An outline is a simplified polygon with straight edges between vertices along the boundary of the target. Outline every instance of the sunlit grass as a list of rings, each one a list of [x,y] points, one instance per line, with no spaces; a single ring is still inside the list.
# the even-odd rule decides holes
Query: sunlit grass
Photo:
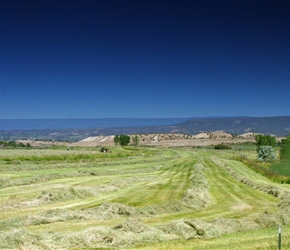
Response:
[[[187,148],[129,148],[113,147],[111,153],[103,154],[96,148],[74,148],[69,150],[65,148],[51,149],[8,149],[0,150],[0,209],[0,225],[3,231],[0,235],[0,240],[5,241],[0,247],[8,246],[12,249],[25,248],[25,244],[36,247],[38,243],[53,249],[64,248],[68,249],[110,247],[114,241],[116,246],[134,249],[134,244],[142,244],[141,249],[196,249],[220,245],[224,247],[230,242],[234,243],[240,236],[242,241],[246,241],[247,231],[256,227],[255,220],[266,213],[278,213],[279,199],[256,189],[234,178],[220,164],[225,164],[238,175],[251,180],[258,184],[273,185],[269,180],[235,159],[243,154],[250,158],[255,153],[246,148],[242,150],[223,150]],[[229,234],[213,239],[184,239],[175,231],[167,234],[159,228],[181,226],[184,220],[192,221],[197,220],[203,223],[215,223],[219,218],[247,221],[248,229],[243,233]],[[123,229],[120,225],[128,223],[134,228],[134,219],[140,222],[145,231],[137,233],[128,229]],[[261,237],[264,231],[254,231],[247,236]],[[286,190],[288,186],[275,183],[275,187]],[[83,237],[92,237],[99,237],[95,243]],[[20,237],[14,241],[12,237]],[[70,244],[76,239],[75,245]],[[163,243],[153,243],[161,240]],[[108,236],[110,241],[104,240]],[[196,174],[199,178],[193,178]],[[147,246],[144,242],[150,242]]]

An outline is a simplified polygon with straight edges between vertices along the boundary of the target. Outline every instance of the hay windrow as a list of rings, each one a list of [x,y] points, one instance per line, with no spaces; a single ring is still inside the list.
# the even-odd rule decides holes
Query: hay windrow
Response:
[[[0,235],[0,249],[59,249],[86,248],[122,248],[131,247],[137,244],[147,242],[166,241],[179,238],[177,236],[165,233],[161,230],[157,228],[148,226],[142,223],[141,221],[133,219],[129,219],[114,227],[107,227],[101,226],[88,228],[79,232],[67,234],[63,233],[53,233],[53,232],[41,235],[33,234],[30,233],[24,229],[11,230],[11,231],[4,233]]]
[[[92,212],[88,211],[74,211],[66,209],[58,209],[54,210],[48,210],[44,212],[37,214],[29,215],[24,218],[22,222],[24,226],[36,225],[47,224],[57,222],[69,222],[83,220],[91,220],[96,219],[96,217]]]
[[[220,159],[216,157],[211,157],[212,161],[217,165],[221,167],[234,178],[239,181],[253,188],[281,199],[281,201],[278,205],[279,211],[274,213],[269,214],[267,211],[254,220],[259,226],[264,227],[277,226],[275,225],[288,224],[290,221],[290,208],[289,210],[290,202],[290,192],[277,187],[272,185],[264,185],[256,182],[252,180],[238,174],[228,166],[226,164],[222,163]]]
[[[205,169],[202,163],[200,162],[199,162],[195,164],[194,173],[190,178],[190,179],[192,183],[192,187],[185,192],[182,199],[183,203],[195,210],[199,210],[205,207],[209,201],[208,191],[209,187],[205,173]]]
[[[123,204],[117,203],[113,203],[107,202],[96,208],[92,210],[91,211],[95,212],[97,215],[103,219],[111,219],[116,217],[125,216],[136,216],[138,213],[134,208]]]
[[[187,206],[180,200],[175,200],[177,201],[170,201],[163,204],[157,205],[152,205],[146,206],[137,210],[144,216],[150,216],[162,214],[166,214],[182,212],[188,212],[193,210]]]
[[[25,226],[48,224],[58,222],[86,221],[90,220],[91,221],[110,220],[115,218],[130,217],[136,217],[139,213],[133,208],[122,204],[114,203],[105,203],[100,206],[95,208],[83,210],[75,210],[77,211],[66,209],[60,209],[48,210],[41,213],[34,214],[26,216],[23,218],[19,218],[19,224]],[[6,223],[7,225],[11,224],[11,221],[8,220]]]
[[[33,249],[69,249],[74,247],[85,248],[120,248],[131,247],[135,245],[148,242],[165,241],[176,239],[210,238],[217,237],[224,233],[239,231],[242,228],[240,220],[221,218],[217,219],[211,222],[207,222],[197,219],[176,220],[157,226],[149,226],[145,224],[138,218],[129,218],[115,226],[111,227],[100,226],[96,227],[91,227],[82,231],[68,234],[62,233],[57,234],[52,232],[43,235],[31,234],[26,230],[21,228],[12,230],[1,234],[0,239],[0,248],[26,249],[26,246],[33,246]],[[54,216],[56,211],[51,211],[50,214]]]
[[[194,173],[189,177],[191,182],[191,188],[187,189],[180,200],[175,200],[169,201],[163,204],[157,205],[151,205],[144,207],[140,209],[140,213],[147,216],[161,214],[175,213],[182,212],[188,212],[193,210],[198,211],[205,207],[209,201],[208,191],[209,187],[206,177],[205,173],[205,169],[202,162],[199,162],[194,165]]]
[[[187,219],[172,221],[166,224],[159,226],[159,229],[169,234],[175,235],[181,239],[204,238],[212,238],[217,237],[223,234],[233,232],[240,231],[243,227],[241,221],[237,219],[221,218],[217,218],[211,222],[207,222],[203,220],[197,219]]]
[[[11,182],[10,178],[5,177],[1,177],[0,180],[0,188],[4,188],[10,186],[11,186]]]
[[[121,249],[134,247],[138,244],[182,239],[214,238],[226,233],[271,226],[278,224],[285,224],[290,222],[290,200],[288,196],[288,192],[272,185],[263,185],[247,177],[238,174],[230,168],[230,164],[224,164],[228,156],[213,159],[210,151],[198,151],[194,149],[163,149],[152,156],[148,153],[140,160],[132,158],[125,159],[105,158],[101,161],[86,161],[87,164],[66,162],[64,168],[59,167],[54,174],[56,161],[47,163],[36,163],[30,171],[24,170],[22,175],[21,162],[17,167],[20,171],[12,179],[2,178],[1,199],[0,209],[4,212],[0,224],[0,249],[81,249],[114,248]],[[262,210],[276,211],[275,205],[277,200],[265,194],[257,203],[250,203],[254,199],[259,199],[259,193],[246,187],[249,192],[247,196],[231,193],[232,186],[224,187],[228,184],[234,184],[238,191],[241,187],[246,188],[241,183],[281,198],[278,213],[272,213]],[[214,196],[215,192],[224,191],[225,195],[220,199]],[[226,204],[222,203],[223,197],[227,198],[227,194],[233,198]],[[239,179],[240,183],[233,181],[230,175]],[[37,164],[46,171],[42,173],[38,168]],[[208,165],[208,158],[213,160]],[[39,183],[31,186],[30,182]],[[26,185],[16,188],[21,183]],[[226,207],[228,211],[220,211]],[[44,186],[40,182],[46,182]],[[217,183],[216,189],[213,184]],[[209,197],[213,198],[211,203]],[[254,213],[250,214],[252,209]]]
[[[44,242],[43,241],[43,237],[39,235],[30,233],[26,230],[23,228],[19,229],[14,229],[10,231],[0,234],[0,248],[3,249],[21,249],[26,250],[33,249],[37,250],[44,249],[52,249],[51,247]]]
[[[216,157],[211,157],[212,161],[217,165],[221,167],[225,170],[234,178],[239,181],[253,188],[272,195],[281,199],[289,199],[290,195],[290,192],[276,187],[272,185],[264,185],[256,182],[252,180],[238,174],[227,165],[223,163],[222,163],[220,159]]]
[[[108,248],[124,248],[131,247],[137,244],[147,242],[166,241],[174,239],[177,239],[177,237],[173,235],[169,235],[154,227],[149,227],[145,225],[140,221],[132,220],[128,220],[112,228],[102,227],[95,227],[89,228],[81,232],[75,234],[67,238],[66,241],[70,244],[74,243],[75,247],[76,245],[92,248],[101,248],[99,247]]]
[[[176,235],[180,238],[185,239],[191,239],[200,237],[200,235],[198,234],[196,229],[189,224],[187,222],[186,224],[184,220],[179,220],[175,221],[172,221],[165,225],[159,226],[159,229],[168,234],[171,234]]]

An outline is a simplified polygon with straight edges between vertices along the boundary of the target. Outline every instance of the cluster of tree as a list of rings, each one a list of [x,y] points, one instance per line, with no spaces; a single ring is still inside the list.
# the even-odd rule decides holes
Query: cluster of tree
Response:
[[[275,160],[277,158],[275,152],[274,148],[277,144],[277,141],[275,137],[274,136],[258,134],[255,136],[256,146],[257,147],[256,149],[258,154],[257,158],[259,161],[263,161],[267,162]]]
[[[130,136],[122,134],[120,135],[115,135],[114,140],[115,145],[126,146],[129,144],[131,139]],[[132,138],[133,145],[136,147],[138,146],[140,139],[138,135],[133,135]]]
[[[114,140],[115,145],[126,146],[130,143],[130,136],[122,134],[120,135],[115,135]]]
[[[0,146],[5,147],[11,147],[16,148],[16,147],[20,148],[28,147],[32,146],[28,143],[25,144],[21,142],[9,141],[0,141]]]
[[[290,160],[290,137],[286,137],[286,138],[281,140],[280,145],[280,159],[283,160]]]
[[[266,135],[262,135],[260,134],[255,136],[256,143],[258,156],[258,160],[263,161],[272,161],[276,159],[277,158],[275,152],[274,147],[277,145],[281,146],[280,147],[280,160],[290,160],[290,137],[285,137],[287,138],[280,140],[282,141],[278,143],[275,137],[274,136]]]
[[[257,152],[258,152],[261,146],[268,146],[275,147],[277,145],[277,141],[275,137],[274,136],[258,134],[256,135],[255,136],[256,144],[257,148]]]

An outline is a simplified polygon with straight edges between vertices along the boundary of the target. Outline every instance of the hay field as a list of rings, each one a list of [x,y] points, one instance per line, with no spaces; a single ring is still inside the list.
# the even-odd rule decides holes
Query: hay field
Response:
[[[158,148],[142,147],[112,148],[112,153],[100,153],[99,149],[81,147],[68,150],[60,147],[41,149],[0,149],[0,249],[90,249],[107,248],[130,249],[228,249],[228,241],[234,242],[238,239],[253,241],[252,245],[246,243],[247,249],[278,249],[272,233],[276,230],[277,225],[288,225],[290,221],[290,202],[289,185],[274,184],[234,159],[242,154],[250,158],[255,157],[255,151],[216,151],[208,149],[184,148]],[[268,239],[264,248],[253,239]],[[238,248],[231,249],[241,249],[241,245],[237,243]]]

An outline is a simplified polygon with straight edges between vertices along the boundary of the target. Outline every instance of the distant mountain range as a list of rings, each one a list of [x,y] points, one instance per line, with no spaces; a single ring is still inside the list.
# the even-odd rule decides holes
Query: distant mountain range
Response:
[[[127,127],[153,126],[170,125],[180,123],[192,118],[93,118],[91,119],[0,119],[0,130],[30,130],[63,129],[77,129],[104,128]]]
[[[56,119],[14,120],[0,119],[0,139],[5,140],[27,139],[46,140],[55,140],[76,141],[90,136],[124,134],[159,133],[172,133],[197,134],[201,132],[220,131],[224,131],[231,134],[235,134],[239,135],[248,132],[267,134],[279,136],[283,136],[290,135],[290,116],[278,116],[274,117],[218,117],[196,118],[162,118],[158,119],[138,118],[120,118],[98,119]]]
[[[290,134],[290,116],[279,116],[277,117],[236,117],[205,119],[194,119],[183,122],[177,125],[177,129],[185,133],[195,133],[199,131],[213,131],[222,130],[228,133],[233,134],[242,134],[248,132],[267,134],[279,136],[284,136]]]

